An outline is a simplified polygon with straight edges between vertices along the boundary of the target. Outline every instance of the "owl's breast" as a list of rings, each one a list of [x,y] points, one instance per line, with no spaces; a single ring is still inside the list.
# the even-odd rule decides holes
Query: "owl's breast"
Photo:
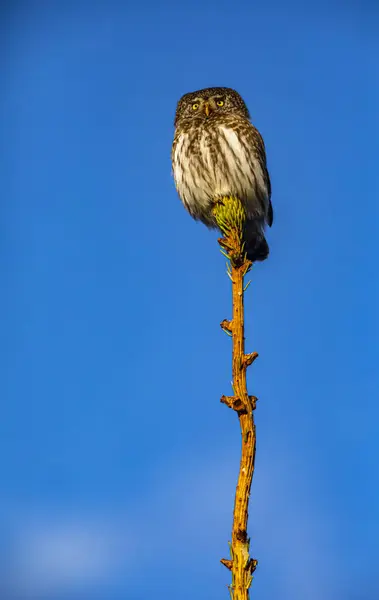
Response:
[[[259,216],[264,215],[268,201],[268,191],[260,158],[256,153],[250,130],[244,132],[242,128],[231,127],[224,123],[205,122],[204,126],[195,128],[178,136],[173,149],[173,169],[176,186],[181,199],[191,214],[209,225],[213,224],[212,203],[217,197],[225,195],[236,195],[243,201],[249,214]]]
[[[183,203],[193,217],[202,221],[209,226],[214,226],[214,219],[211,211],[212,201],[214,194],[214,179],[212,175],[212,168],[209,159],[209,135],[198,127],[192,131],[179,133],[175,137],[172,152],[172,162],[173,172],[176,188]]]

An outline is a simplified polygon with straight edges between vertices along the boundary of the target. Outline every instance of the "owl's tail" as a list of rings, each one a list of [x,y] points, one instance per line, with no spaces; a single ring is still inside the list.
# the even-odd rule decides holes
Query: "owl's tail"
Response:
[[[246,222],[244,238],[247,258],[253,262],[265,260],[269,254],[269,247],[264,235],[264,225],[261,219],[251,219]]]

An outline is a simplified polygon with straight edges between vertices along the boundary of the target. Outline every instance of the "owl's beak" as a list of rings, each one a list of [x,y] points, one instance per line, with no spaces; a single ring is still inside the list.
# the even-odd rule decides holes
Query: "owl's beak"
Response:
[[[206,102],[204,105],[204,111],[207,117],[208,117],[211,111],[211,109],[209,105],[210,104]]]

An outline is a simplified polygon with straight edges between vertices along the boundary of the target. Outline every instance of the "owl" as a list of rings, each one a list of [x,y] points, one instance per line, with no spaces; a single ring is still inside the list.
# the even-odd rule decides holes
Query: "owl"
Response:
[[[175,118],[175,131],[171,157],[175,185],[180,198],[191,216],[211,228],[217,227],[212,208],[219,197],[232,195],[238,197],[245,207],[247,215],[244,234],[245,247],[248,259],[252,261],[261,261],[267,258],[269,250],[264,233],[265,224],[271,226],[273,221],[273,210],[271,202],[271,186],[266,164],[266,156],[264,142],[259,132],[251,123],[248,109],[242,97],[232,88],[217,87],[208,88],[186,94],[178,101]]]

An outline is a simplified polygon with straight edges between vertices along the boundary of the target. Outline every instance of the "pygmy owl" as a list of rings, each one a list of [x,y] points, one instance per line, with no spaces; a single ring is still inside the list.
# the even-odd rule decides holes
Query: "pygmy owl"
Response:
[[[272,225],[273,217],[270,180],[266,164],[266,156],[264,142],[258,130],[252,125],[247,107],[241,96],[234,89],[218,87],[205,89],[186,94],[178,101],[175,119],[175,132],[172,150],[172,162],[174,178],[177,191],[185,207],[194,219],[199,220],[212,229],[217,226],[212,210],[214,203],[222,196],[237,196],[246,208],[247,218],[244,235],[247,256],[251,261],[263,260],[268,257],[269,249],[264,234],[265,224]]]

